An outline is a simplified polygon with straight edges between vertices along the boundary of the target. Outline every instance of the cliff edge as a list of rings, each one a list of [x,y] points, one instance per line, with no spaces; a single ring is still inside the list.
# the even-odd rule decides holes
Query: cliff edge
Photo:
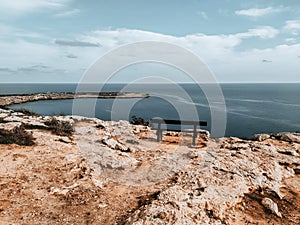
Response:
[[[148,127],[139,125],[132,125],[125,121],[105,121],[77,116],[53,117],[28,115],[18,112],[0,109],[0,153],[0,224],[124,224],[128,225],[153,224],[176,224],[180,225],[203,224],[300,224],[300,133],[258,134],[251,141],[232,137],[215,139],[209,138],[209,134],[204,132],[198,137],[198,148],[190,148],[191,135],[172,132],[167,133],[161,143],[157,143],[155,132]]]

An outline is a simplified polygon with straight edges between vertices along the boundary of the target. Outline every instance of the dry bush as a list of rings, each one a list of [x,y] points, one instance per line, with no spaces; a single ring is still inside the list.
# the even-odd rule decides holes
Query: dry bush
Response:
[[[140,117],[132,116],[131,119],[130,123],[136,125],[141,125],[148,126],[149,124],[149,122],[144,120],[144,119]]]
[[[16,127],[10,131],[2,129],[0,129],[0,144],[15,144],[27,146],[31,146],[34,145],[34,138],[31,133],[27,132],[25,129],[24,125],[20,125],[22,126]]]
[[[74,130],[73,126],[69,123],[71,122],[64,121],[60,121],[53,117],[52,118],[45,122],[45,126],[46,124],[52,132],[54,134],[61,136],[69,136],[73,134]]]

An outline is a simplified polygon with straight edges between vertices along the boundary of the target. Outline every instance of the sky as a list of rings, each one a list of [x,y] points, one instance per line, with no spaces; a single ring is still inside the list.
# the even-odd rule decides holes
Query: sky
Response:
[[[0,82],[77,82],[81,80],[84,73],[97,59],[114,49],[127,44],[144,41],[160,41],[174,44],[191,51],[198,56],[208,66],[215,76],[218,82],[287,82],[294,83],[300,81],[300,0],[222,0],[150,0],[85,0],[0,0]],[[112,82],[127,82],[143,74],[164,75],[169,79],[176,77],[175,81],[182,82],[189,82],[181,72],[165,66],[146,63],[141,65],[131,66],[121,71],[124,75],[116,77]]]

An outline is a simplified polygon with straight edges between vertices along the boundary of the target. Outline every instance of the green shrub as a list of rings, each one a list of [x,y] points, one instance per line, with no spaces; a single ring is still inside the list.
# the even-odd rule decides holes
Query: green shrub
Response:
[[[72,125],[69,122],[65,121],[60,121],[53,117],[52,118],[45,122],[45,126],[46,124],[52,132],[54,134],[62,136],[69,136],[73,134],[74,133],[74,129]]]
[[[15,144],[27,146],[31,146],[34,145],[34,139],[31,133],[28,133],[25,129],[24,125],[20,125],[22,126],[16,127],[10,131],[2,129],[0,129],[0,144]]]

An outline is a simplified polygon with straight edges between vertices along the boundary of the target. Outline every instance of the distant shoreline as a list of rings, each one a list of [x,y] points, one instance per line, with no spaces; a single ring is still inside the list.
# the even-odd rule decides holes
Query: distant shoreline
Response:
[[[0,94],[0,107],[3,107],[11,105],[24,103],[29,102],[44,100],[59,100],[68,99],[89,98],[99,98],[103,99],[120,98],[148,98],[150,94],[135,92],[102,92],[98,93],[92,92],[83,92],[79,93],[67,92],[49,92],[45,93],[25,94]]]

